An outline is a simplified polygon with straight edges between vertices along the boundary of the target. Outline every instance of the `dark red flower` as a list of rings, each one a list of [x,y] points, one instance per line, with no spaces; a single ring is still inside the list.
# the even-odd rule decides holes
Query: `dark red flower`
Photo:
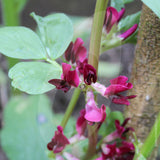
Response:
[[[121,40],[124,40],[128,38],[130,36],[137,30],[138,26],[139,25],[135,24],[133,26],[123,33],[118,36],[119,37],[123,39]]]
[[[55,134],[51,141],[51,143],[50,141],[47,145],[48,150],[53,151],[53,153],[58,153],[62,151],[65,147],[68,143],[69,145],[69,142],[65,135],[63,133],[63,128],[60,126],[58,126],[57,129],[57,131],[55,131]]]
[[[120,76],[111,80],[110,81],[111,85],[110,86],[106,88],[104,95],[109,97],[112,98],[112,102],[118,104],[123,104],[128,105],[130,104],[128,100],[126,99],[131,99],[136,97],[136,95],[124,96],[123,96],[118,93],[125,91],[129,90],[129,89],[133,88],[133,87],[132,83],[128,82],[130,83],[127,83],[128,79],[126,76]]]
[[[71,71],[71,67],[72,67],[70,64],[62,63],[62,66],[63,74],[61,75],[61,79],[52,79],[48,81],[51,84],[55,85],[57,89],[60,89],[64,91],[65,92],[66,92],[72,87],[70,86],[78,87],[79,83],[79,78],[78,74],[76,70]]]
[[[131,99],[136,97],[136,95],[127,96],[117,95],[119,96],[115,96],[112,98],[112,102],[116,104],[121,104],[130,105],[130,101],[129,103],[128,99]]]
[[[115,8],[111,7],[108,7],[106,11],[105,22],[104,23],[107,33],[109,33],[113,26],[113,25],[118,23],[122,17],[125,11],[125,10],[123,7],[122,9],[119,13]]]
[[[85,47],[83,45],[84,42],[83,41],[81,38],[77,38],[75,42],[73,43],[72,41],[66,50],[65,53],[65,58],[67,61],[71,61],[71,63],[74,63],[78,61],[82,62],[86,57],[87,53],[87,51]]]
[[[84,61],[80,62],[82,61],[78,61],[76,62],[77,68],[80,74],[83,74],[84,72],[84,68],[85,64],[88,64],[88,59],[86,59],[88,58],[84,59]]]
[[[122,141],[122,145],[118,148],[116,150],[117,154],[120,156],[130,152],[134,152],[135,151],[135,147],[134,147],[133,143],[128,142],[126,141]]]
[[[110,160],[108,159],[121,160],[133,160],[134,155],[135,151],[135,147],[134,147],[133,143],[128,142],[126,141],[122,141],[122,142],[119,147],[117,147],[117,143],[110,144],[104,145],[102,147],[102,156],[99,158],[95,160],[108,160],[106,159]]]
[[[86,127],[87,127],[87,122],[85,118],[84,117],[86,113],[85,109],[83,109],[80,111],[80,115],[77,120],[76,125],[76,129],[79,135],[84,135]]]
[[[65,80],[57,79],[52,79],[48,81],[50,84],[55,85],[57,89],[60,89],[64,91],[65,92],[67,92],[71,87],[71,85],[67,82]]]
[[[96,70],[92,65],[88,64],[84,64],[83,74],[84,78],[84,82],[88,85],[91,85],[92,81],[94,84],[97,80],[97,77]]]
[[[106,147],[103,147],[103,149],[102,156],[104,160],[108,159],[106,158],[111,158],[115,156],[116,154],[116,143],[112,144],[108,144],[104,146]]]
[[[125,126],[128,122],[130,119],[131,118],[126,118],[122,124],[123,125],[120,125],[120,121],[119,120],[115,120],[116,131],[115,131],[108,135],[104,138],[104,142],[108,142],[106,143],[113,141],[117,139],[117,138],[124,139],[126,138],[126,135],[125,135],[128,131],[132,130],[130,131],[134,131],[134,129],[130,127],[125,127]]]

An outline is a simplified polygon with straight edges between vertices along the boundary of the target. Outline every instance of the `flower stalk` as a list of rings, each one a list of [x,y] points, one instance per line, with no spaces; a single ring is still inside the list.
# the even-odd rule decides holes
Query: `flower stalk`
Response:
[[[65,127],[71,115],[78,100],[79,96],[81,92],[81,90],[77,88],[75,88],[75,89],[70,102],[68,106],[62,121],[60,125],[61,126],[62,126],[64,130],[65,128]]]
[[[108,0],[97,0],[96,6],[93,19],[93,23],[92,27],[90,43],[89,52],[89,64],[91,64],[96,70],[98,69],[98,65],[100,50],[101,38],[103,25],[104,23],[104,19],[106,11],[107,3],[108,5]]]
[[[88,61],[96,70],[96,71],[98,70],[98,66],[100,50],[101,38],[104,21],[106,10],[108,2],[108,0],[97,0],[94,14],[93,21],[92,29],[91,34],[90,44],[89,51],[89,57]],[[86,155],[85,158],[89,159],[91,157],[96,153],[97,135],[96,129],[96,125],[92,126],[89,126],[88,124],[88,135],[89,141],[88,150]]]

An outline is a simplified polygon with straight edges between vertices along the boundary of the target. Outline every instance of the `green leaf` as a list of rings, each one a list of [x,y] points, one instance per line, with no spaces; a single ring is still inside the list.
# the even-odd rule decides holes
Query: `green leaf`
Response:
[[[48,160],[48,159],[45,153],[47,143],[44,140],[39,129],[39,127],[43,126],[48,121],[50,117],[49,116],[51,112],[49,108],[49,103],[48,99],[44,96],[35,96],[28,98],[20,97],[16,97],[12,98],[5,108],[4,115],[4,127],[1,133],[1,142],[3,149],[7,155],[7,157],[11,160]],[[39,107],[44,107],[46,111],[46,113],[39,113],[38,111]],[[54,134],[54,132],[53,128],[48,128],[48,135],[50,135],[51,129]],[[43,119],[38,116],[42,116],[43,114]]]
[[[55,88],[54,86],[48,83],[48,80],[52,79],[56,79],[60,78],[61,72],[62,74],[61,67],[54,66],[54,65],[42,62],[20,62],[10,69],[9,73],[9,77],[13,80],[12,82],[12,86],[19,89],[20,90],[28,93],[29,94],[41,94]]]
[[[113,77],[119,74],[121,69],[121,65],[119,64],[114,64],[105,62],[101,62],[99,63],[98,72],[98,76],[103,77]]]
[[[138,30],[135,31],[137,32],[135,32],[123,42],[127,43],[131,43],[136,44],[137,42],[137,38]]]
[[[42,59],[46,58],[46,52],[44,47],[41,41],[37,35],[31,30],[25,27],[2,27],[4,28],[0,28],[0,52],[5,55],[9,57],[23,59]]]
[[[123,0],[124,5],[125,4],[133,2],[135,0]]]
[[[38,96],[33,96],[25,97],[21,96],[17,97],[13,97],[9,102],[5,108],[4,115],[4,127],[1,132],[1,142],[3,149],[7,155],[10,160],[48,160],[47,155],[47,143],[50,142],[58,125],[59,125],[63,116],[62,114],[52,114],[51,105],[49,99],[43,95]],[[68,138],[72,135],[74,131],[75,119],[71,117],[64,131],[64,133]]]
[[[141,154],[138,158],[138,160],[148,160]]]
[[[142,0],[142,2],[150,8],[160,19],[160,1],[158,0]]]
[[[135,24],[139,24],[140,19],[141,11],[140,11],[136,13],[128,16],[122,19],[121,20],[118,24],[118,30],[121,31],[123,30],[124,31],[128,30],[130,28]]]
[[[120,11],[123,7],[124,9],[124,2],[123,1],[125,0],[111,0],[111,6],[117,9],[117,11]]]
[[[71,21],[66,15],[61,13],[53,14],[49,15],[45,17],[44,18],[37,15],[34,14],[36,13],[32,13],[31,15],[36,21],[38,25],[40,32],[41,38],[44,43],[46,46],[48,51],[48,55],[53,59],[56,59],[62,55],[64,55],[63,54],[67,48],[73,37],[73,26]]]

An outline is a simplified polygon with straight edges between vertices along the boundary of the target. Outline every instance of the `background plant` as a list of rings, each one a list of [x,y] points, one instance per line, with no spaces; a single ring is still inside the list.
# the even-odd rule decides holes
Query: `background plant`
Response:
[[[45,23],[50,23],[51,17],[47,18],[37,17],[39,16],[34,15],[35,18],[39,24],[39,27],[41,31],[41,41],[42,39],[43,43],[40,42],[38,37],[30,30],[23,28],[22,27],[22,32],[23,34],[23,30],[27,30],[28,34],[25,36],[28,36],[29,32],[31,36],[32,35],[36,40],[33,42],[38,43],[37,46],[41,46],[41,49],[39,49],[39,52],[43,54],[40,54],[43,56],[39,57],[38,58],[35,53],[35,58],[32,53],[32,56],[26,57],[29,55],[22,57],[17,57],[15,58],[30,59],[44,59],[50,63],[52,64],[50,65],[48,65],[43,62],[22,62],[18,64],[13,68],[11,69],[9,74],[12,79],[13,77],[14,81],[12,83],[14,87],[21,89],[23,91],[34,94],[45,92],[49,87],[47,81],[50,77],[45,77],[46,79],[41,79],[40,76],[38,80],[36,76],[34,77],[32,76],[33,74],[36,75],[35,73],[42,75],[47,71],[49,70],[51,71],[47,74],[49,75],[54,74],[55,74],[55,71],[52,70],[54,69],[48,66],[55,65],[54,70],[57,70],[57,74],[60,74],[57,76],[56,74],[55,77],[56,78],[59,78],[61,73],[58,64],[54,61],[53,60],[56,56],[53,54],[49,54],[49,58],[45,55],[48,55],[48,49],[46,52],[43,45],[47,46],[48,48],[52,47],[49,42],[47,42],[48,37],[45,36],[51,36],[46,33],[44,33],[44,28],[46,27],[51,28],[47,26],[45,26]],[[63,54],[64,51],[68,45],[67,44],[66,45],[59,55]],[[31,72],[32,73],[28,72],[28,74],[23,74],[26,70],[30,70]],[[37,85],[36,86],[34,85],[32,86],[33,83],[31,82],[35,81]],[[7,50],[6,55],[10,54],[8,55],[12,56]],[[41,70],[39,71],[40,66],[42,70],[43,67],[44,68],[44,72]],[[7,35],[10,31],[6,29]],[[72,39],[71,37],[68,41],[68,44],[71,40]],[[3,44],[4,40],[2,43],[2,49],[5,44]],[[42,85],[39,89],[40,84],[43,84],[43,88]],[[26,35],[21,35],[23,39],[24,36]],[[13,30],[18,32],[15,27],[15,30]],[[67,27],[70,29],[73,27]],[[23,73],[19,75],[16,74],[21,73]],[[11,38],[8,38],[8,42],[10,39]],[[37,45],[34,45],[35,46],[30,48],[33,48]],[[126,24],[128,21],[126,19]],[[3,34],[5,33],[3,29]],[[8,45],[11,47],[12,47],[12,45]],[[54,78],[53,75],[52,76],[51,78]],[[62,44],[62,41],[59,43]],[[34,43],[31,43],[32,46]],[[51,41],[53,40],[51,37]],[[32,71],[33,69],[34,71],[33,73]],[[117,5],[120,6],[120,4]],[[19,27],[18,30],[20,30]],[[26,46],[26,44],[23,45]],[[55,49],[53,48],[52,48],[53,50]],[[2,51],[1,51],[2,53],[4,52]],[[26,66],[27,68],[27,69],[25,68]],[[23,105],[22,108],[24,107],[25,108]],[[53,21],[53,23],[52,26],[54,23]],[[121,23],[124,24],[125,24],[125,23]],[[34,54],[35,52],[33,51]],[[31,69],[28,68],[30,67]],[[27,80],[27,84],[26,82]]]

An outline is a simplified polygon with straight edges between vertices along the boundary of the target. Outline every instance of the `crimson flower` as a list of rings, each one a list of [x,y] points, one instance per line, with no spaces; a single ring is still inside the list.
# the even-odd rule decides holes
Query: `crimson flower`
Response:
[[[118,148],[116,150],[118,156],[122,158],[121,159],[122,160],[123,157],[124,160],[126,159],[129,160],[132,160],[134,156],[135,147],[134,147],[133,143],[128,142],[126,141],[122,141],[122,145]]]
[[[87,122],[84,116],[85,116],[86,112],[85,109],[83,109],[80,111],[80,115],[77,120],[76,125],[76,129],[79,135],[84,135],[86,127],[87,127]]]
[[[116,142],[112,144],[107,144],[102,146],[102,156],[96,159],[97,160],[105,160],[109,159],[120,160],[133,160],[133,159],[135,152],[135,148],[133,144],[133,143],[128,142],[126,141],[122,141],[120,145],[119,144],[117,148],[117,144]]]
[[[105,120],[106,116],[106,109],[105,105],[102,105],[101,108],[98,108],[94,99],[94,96],[92,91],[88,91],[86,96],[87,98],[87,102],[85,107],[86,111],[86,113],[84,117],[87,121],[92,122],[101,122],[101,123]]]
[[[130,127],[125,127],[128,122],[130,119],[131,118],[126,118],[122,124],[123,125],[120,125],[120,121],[119,120],[115,120],[116,131],[113,132],[104,138],[104,142],[110,142],[118,138],[123,139],[127,138],[125,136],[125,135],[127,132],[131,130],[132,131],[134,131],[134,129]]]
[[[111,7],[108,7],[106,11],[105,22],[104,23],[107,33],[109,33],[113,26],[113,25],[118,23],[124,14],[125,10],[123,7],[122,9],[119,13],[115,8]]]
[[[123,39],[121,40],[125,40],[126,39],[131,35],[137,30],[138,26],[139,25],[135,24],[133,26],[123,33],[118,36],[119,37]]]
[[[57,126],[57,131],[55,131],[55,134],[51,141],[51,143],[50,141],[47,145],[48,150],[53,151],[53,153],[58,153],[62,151],[65,147],[68,143],[69,145],[69,142],[65,135],[63,133],[63,128],[61,126]]]
[[[120,92],[126,91],[132,88],[133,88],[133,87],[132,83],[128,82],[130,83],[127,83],[128,79],[126,76],[120,76],[111,80],[110,81],[111,85],[110,86],[106,88],[104,95],[106,96],[110,96],[111,97],[112,95],[112,102],[118,104],[124,104],[128,105],[130,104],[128,100],[126,99],[131,99],[136,97],[136,95],[126,96],[119,95]]]
[[[72,71],[71,69],[72,67],[70,64],[62,63],[62,67],[63,73],[61,76],[61,79],[52,79],[48,81],[51,84],[55,85],[57,89],[60,89],[64,91],[65,92],[66,92],[72,87],[70,86],[78,87],[79,83],[79,77],[77,71],[75,70]]]
[[[78,61],[82,62],[86,58],[87,52],[86,48],[83,46],[84,43],[82,39],[81,38],[77,38],[75,42],[73,43],[72,41],[66,50],[65,53],[65,58],[67,61],[71,61],[71,63],[74,63]]]
[[[84,81],[87,85],[91,85],[92,81],[94,84],[97,80],[97,77],[96,70],[92,65],[85,63],[83,69],[83,73]]]

